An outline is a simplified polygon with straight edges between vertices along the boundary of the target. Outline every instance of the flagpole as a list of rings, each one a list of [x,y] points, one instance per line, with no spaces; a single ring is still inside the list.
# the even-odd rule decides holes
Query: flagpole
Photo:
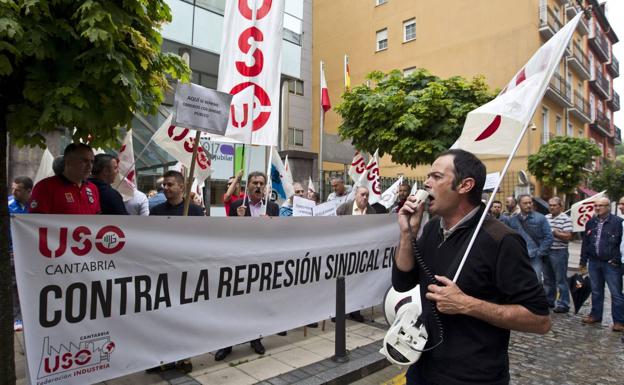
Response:
[[[252,76],[247,76],[248,81],[252,83],[252,87],[254,91],[252,94],[251,99],[249,115],[249,119],[251,120],[251,128],[248,139],[249,143],[243,145],[243,153],[245,153],[245,147],[247,144],[249,150],[244,159],[245,163],[244,173],[245,185],[245,197],[243,201],[243,205],[246,206],[249,201],[248,192],[249,182],[248,177],[249,179],[250,158],[251,152],[251,146],[253,134],[254,104],[255,92],[255,86],[252,80]],[[252,25],[255,29],[257,22],[257,2],[254,0],[252,8],[252,20],[251,18]],[[256,40],[252,39],[250,52],[254,52],[256,48],[257,44]]]
[[[319,133],[319,155],[318,159],[319,177],[319,188],[320,200],[323,201],[324,197],[323,169],[323,144],[324,122],[324,113],[322,103],[322,83],[319,89],[321,93],[321,97],[319,99],[320,122]],[[320,76],[323,76],[323,60],[320,63]]]
[[[485,210],[481,216],[476,228],[472,235],[469,243],[453,279],[453,283],[457,281],[470,251],[486,217],[497,192],[500,187],[501,182],[506,173],[521,142],[531,122],[529,118],[524,124],[521,132],[501,172],[501,175],[493,191],[486,204]],[[528,115],[532,117],[537,109],[542,100],[550,81],[557,66],[551,66],[545,82],[542,85],[539,93],[537,94],[542,96],[534,99],[531,109],[532,113]],[[560,48],[556,63],[560,62],[569,40],[569,38],[565,45]],[[576,17],[578,22],[578,13]]]

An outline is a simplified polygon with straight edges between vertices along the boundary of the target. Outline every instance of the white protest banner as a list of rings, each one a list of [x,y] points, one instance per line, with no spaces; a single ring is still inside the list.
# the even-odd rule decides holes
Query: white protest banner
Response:
[[[486,175],[486,178],[483,189],[484,191],[488,190],[492,190],[498,185],[500,177],[500,172],[493,172],[495,173],[490,173]]]
[[[386,209],[390,209],[395,202],[399,193],[399,189],[403,181],[403,175],[398,180],[391,185],[387,190],[382,193],[379,203],[383,205]]]
[[[35,184],[42,180],[46,178],[54,175],[53,167],[54,158],[48,148],[46,148],[43,154],[37,171],[34,180],[33,178],[33,183]]]
[[[362,154],[358,150],[356,152],[350,166],[348,173],[354,183],[357,183],[362,175],[366,169],[366,163],[365,159]]]
[[[293,216],[313,216],[313,209],[315,206],[315,202],[298,196],[293,196]]]
[[[572,205],[570,215],[572,221],[573,227],[573,232],[580,232],[585,231],[585,226],[587,222],[591,219],[594,214],[594,204],[597,199],[606,197],[606,190],[603,191],[576,203]]]
[[[175,114],[175,125],[190,128],[204,132],[220,135],[224,135],[227,126],[232,95],[228,93],[221,92],[195,84],[178,82],[176,89],[174,106]]]
[[[329,201],[331,202],[327,202],[314,206],[312,209],[312,215],[315,216],[336,216],[336,209],[337,207],[335,202],[333,201]]]
[[[185,128],[172,125],[172,115],[170,115],[153,136],[152,140],[187,168],[191,166],[196,131]],[[199,146],[196,161],[195,177],[202,181],[209,177],[211,173],[211,160],[202,146]]]
[[[233,95],[230,111],[230,118],[225,135],[240,142],[241,132],[245,130],[248,122],[253,121],[251,144],[273,146],[278,146],[279,104],[280,96],[282,32],[284,0],[247,0],[225,2],[223,33],[219,66],[218,90]],[[244,93],[245,89],[252,93]]]
[[[17,281],[23,314],[28,371],[31,384],[92,384],[221,348],[308,324],[334,315],[335,278],[340,275],[346,276],[346,311],[350,312],[380,303],[391,279],[391,263],[398,244],[398,228],[395,217],[382,215],[305,218],[244,218],[104,216],[31,214],[11,218]]]

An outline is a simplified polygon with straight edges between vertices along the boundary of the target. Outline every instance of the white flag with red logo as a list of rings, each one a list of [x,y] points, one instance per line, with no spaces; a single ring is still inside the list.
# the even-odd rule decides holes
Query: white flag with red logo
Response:
[[[355,184],[359,181],[360,177],[364,172],[366,168],[366,162],[363,154],[356,150],[356,152],[350,166],[348,173]]]
[[[257,145],[278,146],[278,136],[281,69],[281,55],[284,0],[246,0],[244,1],[226,1],[219,67],[218,90],[234,95],[230,109],[230,115],[225,136],[240,142],[247,134],[243,132],[252,126],[251,144]]]
[[[118,154],[118,167],[119,171],[113,186],[123,197],[124,202],[133,198],[136,187],[135,162],[134,159],[132,135],[132,130],[128,130]]]
[[[355,184],[352,192],[353,196],[357,190],[357,187],[366,187],[369,191],[369,204],[377,203],[381,199],[382,191],[381,193],[380,174],[380,166],[378,156],[378,150],[376,150],[373,156],[367,164],[364,172],[360,176],[359,180]],[[352,197],[348,198],[352,200]]]
[[[579,21],[581,14],[580,12],[535,53],[527,63],[514,77],[494,100],[468,113],[461,135],[451,148],[458,148],[478,154],[509,155],[521,133],[532,117],[545,92],[553,73],[557,67]]]
[[[395,202],[398,196],[399,189],[403,181],[403,175],[398,180],[391,185],[387,190],[383,192],[379,201],[386,209],[390,209],[390,208]]]
[[[189,169],[191,165],[196,131],[181,127],[172,126],[172,115],[170,115],[153,136],[152,140],[173,157]],[[209,154],[205,152],[204,148],[200,145],[198,151],[196,159],[195,176],[198,180],[203,181],[211,175],[211,162]]]
[[[595,201],[601,198],[605,197],[606,190],[603,191],[583,200],[572,205],[571,210],[571,218],[574,232],[580,232],[585,231],[585,227],[587,222],[591,219],[595,212],[594,205]]]
[[[327,112],[331,107],[327,85],[324,73],[324,64],[321,60],[320,69],[321,67],[320,71],[321,97],[320,104],[323,111],[323,112]]]

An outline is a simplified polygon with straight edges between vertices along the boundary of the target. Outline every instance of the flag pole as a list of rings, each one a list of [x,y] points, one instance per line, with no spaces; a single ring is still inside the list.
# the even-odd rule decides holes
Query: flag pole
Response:
[[[320,123],[319,132],[319,155],[318,159],[319,177],[319,192],[321,201],[323,201],[324,197],[323,169],[323,144],[324,122],[324,113],[322,103],[322,85],[320,81],[321,87],[320,85],[319,89],[321,93],[319,100]],[[323,60],[320,63],[320,76],[323,76]]]
[[[471,249],[493,202],[498,191],[502,180],[506,173],[531,122],[530,118],[523,124],[523,128],[515,143],[513,148],[501,172],[501,176],[497,182],[493,191],[486,204],[483,214],[482,214],[475,230],[472,235],[469,243],[452,281],[456,283]],[[546,78],[548,81],[543,82],[539,93],[537,94],[542,96],[534,99],[531,109],[532,113],[528,115],[532,117],[537,109],[542,100],[550,81],[557,66],[553,65],[548,71]],[[564,52],[569,42],[569,38],[565,45],[562,46],[558,55],[556,63],[560,62]],[[577,24],[580,17],[578,13],[575,17]]]

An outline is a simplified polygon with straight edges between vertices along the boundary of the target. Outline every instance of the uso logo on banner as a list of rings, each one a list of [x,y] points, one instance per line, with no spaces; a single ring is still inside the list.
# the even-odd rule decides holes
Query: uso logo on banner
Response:
[[[125,235],[119,227],[111,225],[103,227],[97,231],[93,231],[89,227],[83,226],[79,226],[71,231],[71,238],[73,241],[69,249],[71,253],[77,256],[83,256],[89,253],[95,247],[100,253],[108,255],[119,252],[125,246]],[[66,227],[61,227],[55,234],[57,238],[52,242],[49,242],[49,230],[46,226],[39,229],[39,251],[41,255],[47,258],[57,258],[61,257],[66,253],[68,245],[68,241],[70,230]],[[54,251],[50,247],[51,244],[58,245]]]
[[[578,218],[576,224],[581,227],[585,227],[586,223],[591,219],[594,213],[594,201],[589,201],[584,203],[579,206],[578,211]]]

